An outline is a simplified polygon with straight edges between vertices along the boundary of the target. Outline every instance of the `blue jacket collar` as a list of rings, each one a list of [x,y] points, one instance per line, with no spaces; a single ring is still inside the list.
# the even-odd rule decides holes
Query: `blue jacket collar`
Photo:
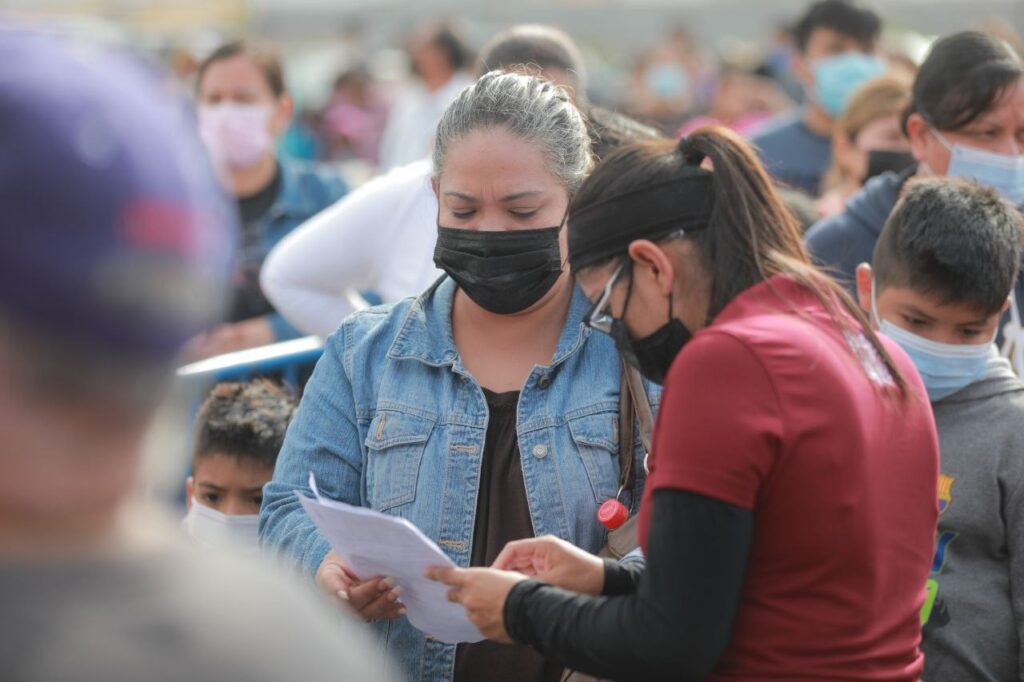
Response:
[[[452,334],[451,317],[456,284],[449,276],[443,276],[413,302],[387,354],[389,359],[415,359],[433,366],[441,366],[461,364]],[[583,322],[592,305],[579,287],[574,287],[570,308],[550,367],[555,367],[579,350],[591,331]]]
[[[315,200],[305,188],[301,178],[302,170],[299,164],[283,158],[279,158],[278,162],[281,175],[281,188],[277,198],[267,214],[268,218],[275,220],[279,218],[297,216],[304,219],[318,212],[320,208]]]

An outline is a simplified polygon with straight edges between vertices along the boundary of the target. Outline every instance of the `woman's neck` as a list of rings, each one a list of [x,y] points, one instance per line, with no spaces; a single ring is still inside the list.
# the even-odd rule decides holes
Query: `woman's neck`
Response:
[[[568,274],[563,274],[548,293],[533,307],[522,313],[510,315],[500,315],[489,312],[475,303],[461,290],[456,291],[452,315],[452,329],[454,341],[466,368],[484,386],[496,391],[519,390],[535,365],[549,365],[554,356],[571,303],[573,294],[573,283]]]
[[[231,169],[228,180],[230,191],[238,198],[246,198],[257,194],[271,184],[277,173],[277,161],[274,153],[266,154],[257,164],[247,168],[237,169]]]

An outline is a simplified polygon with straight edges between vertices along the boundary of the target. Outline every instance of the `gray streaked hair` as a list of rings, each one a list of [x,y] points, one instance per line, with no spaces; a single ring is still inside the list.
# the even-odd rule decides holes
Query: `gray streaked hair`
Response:
[[[592,168],[591,142],[583,116],[563,89],[546,80],[525,74],[491,71],[461,92],[445,111],[438,126],[433,153],[433,171],[435,178],[439,178],[444,168],[447,151],[453,142],[476,130],[504,126],[514,135],[526,141],[539,143],[544,150],[551,172],[561,180],[571,196],[580,187]]]

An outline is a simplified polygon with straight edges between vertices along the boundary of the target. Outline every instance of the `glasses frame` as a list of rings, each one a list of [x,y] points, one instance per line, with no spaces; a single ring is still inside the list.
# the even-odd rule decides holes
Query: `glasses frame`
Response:
[[[587,326],[604,334],[611,335],[613,325],[616,320],[611,314],[605,311],[613,289],[622,273],[626,270],[631,260],[627,258],[616,268],[603,289],[601,295],[591,308],[585,319]]]

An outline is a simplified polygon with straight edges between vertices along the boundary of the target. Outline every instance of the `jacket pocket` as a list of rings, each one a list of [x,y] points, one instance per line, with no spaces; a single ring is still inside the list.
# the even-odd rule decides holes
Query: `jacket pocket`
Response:
[[[394,410],[382,410],[377,413],[371,423],[365,442],[367,450],[367,492],[371,508],[380,511],[385,511],[411,503],[416,498],[416,489],[421,461],[427,442],[435,424],[431,419]]]
[[[604,412],[571,419],[568,422],[570,433],[581,458],[593,491],[597,503],[601,503],[615,496],[618,488],[619,475],[618,438],[618,416],[616,412]]]

